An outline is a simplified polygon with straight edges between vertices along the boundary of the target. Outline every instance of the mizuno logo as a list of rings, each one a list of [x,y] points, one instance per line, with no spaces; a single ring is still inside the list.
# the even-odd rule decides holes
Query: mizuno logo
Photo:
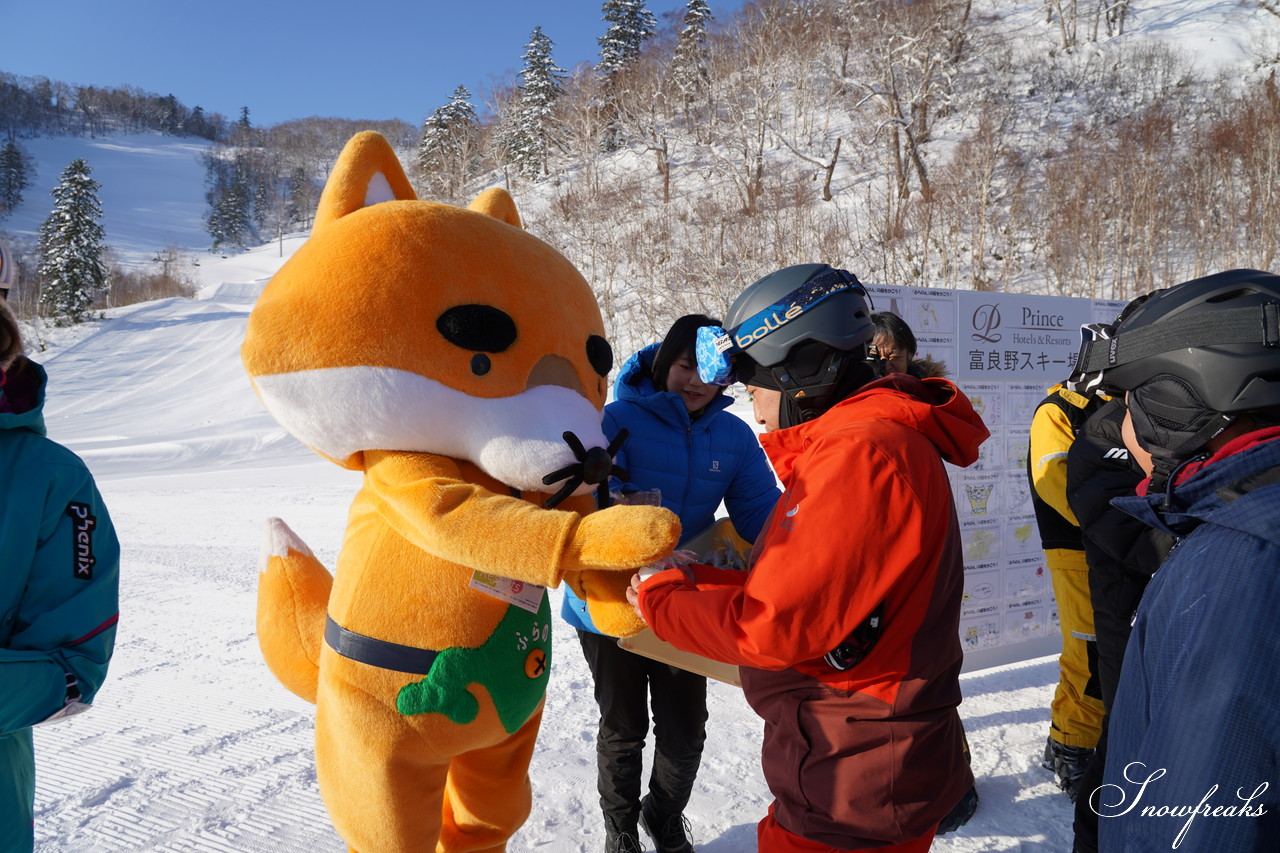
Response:
[[[1110,459],[1129,459],[1129,452],[1127,448],[1121,447],[1112,447],[1105,453],[1103,458]]]
[[[798,512],[798,504],[786,512],[785,515],[788,518],[794,518]]]

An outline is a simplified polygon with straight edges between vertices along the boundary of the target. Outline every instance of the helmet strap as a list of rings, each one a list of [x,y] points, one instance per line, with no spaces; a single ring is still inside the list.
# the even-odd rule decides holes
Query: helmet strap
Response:
[[[779,416],[779,426],[785,428],[810,421],[820,416],[833,405],[875,378],[874,371],[866,362],[864,346],[848,351],[827,347],[815,371],[807,376],[797,377],[794,369],[796,365],[780,364],[768,369],[782,394]]]

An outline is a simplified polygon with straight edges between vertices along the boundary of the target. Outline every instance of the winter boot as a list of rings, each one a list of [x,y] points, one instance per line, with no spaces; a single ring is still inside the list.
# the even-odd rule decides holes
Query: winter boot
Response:
[[[633,827],[629,829],[622,829],[616,828],[612,825],[606,825],[605,853],[642,853],[643,848],[640,846],[637,829]]]
[[[963,826],[972,818],[978,807],[979,797],[975,787],[970,788],[955,807],[942,819],[936,832],[937,835],[944,835],[957,830]]]
[[[660,814],[653,805],[650,796],[645,796],[641,802],[640,824],[654,842],[657,853],[694,853],[694,848],[688,838],[689,824],[682,814],[666,815]]]
[[[1090,748],[1066,746],[1049,737],[1046,744],[1042,765],[1054,773],[1058,785],[1074,804],[1076,799],[1080,782],[1093,756],[1095,750]]]

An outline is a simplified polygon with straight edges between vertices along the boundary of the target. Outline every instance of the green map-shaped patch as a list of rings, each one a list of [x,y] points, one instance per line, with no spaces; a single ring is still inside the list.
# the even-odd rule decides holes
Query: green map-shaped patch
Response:
[[[401,714],[443,713],[455,723],[466,724],[475,720],[480,704],[468,688],[472,683],[485,687],[494,701],[500,719],[507,733],[514,733],[530,718],[542,700],[548,683],[551,658],[551,617],[548,598],[544,592],[538,611],[534,614],[518,606],[508,606],[506,613],[486,642],[475,648],[449,648],[440,652],[425,679],[402,688],[397,698],[397,707]]]

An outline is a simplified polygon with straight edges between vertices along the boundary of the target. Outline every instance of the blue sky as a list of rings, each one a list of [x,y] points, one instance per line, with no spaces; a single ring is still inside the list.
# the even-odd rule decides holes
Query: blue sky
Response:
[[[599,60],[597,39],[604,33],[600,0],[391,0],[284,2],[280,0],[221,0],[214,4],[181,0],[4,0],[0,70],[26,77],[42,76],[75,85],[130,86],[161,95],[172,94],[188,107],[199,106],[233,119],[248,105],[253,124],[262,126],[315,115],[360,119],[400,118],[417,125],[460,85],[468,87],[478,108],[483,91],[519,70],[523,48],[536,25],[554,42],[553,58],[562,69]],[[663,13],[683,10],[687,0],[648,0],[646,7],[662,20]],[[726,21],[743,0],[710,0],[716,24]]]

